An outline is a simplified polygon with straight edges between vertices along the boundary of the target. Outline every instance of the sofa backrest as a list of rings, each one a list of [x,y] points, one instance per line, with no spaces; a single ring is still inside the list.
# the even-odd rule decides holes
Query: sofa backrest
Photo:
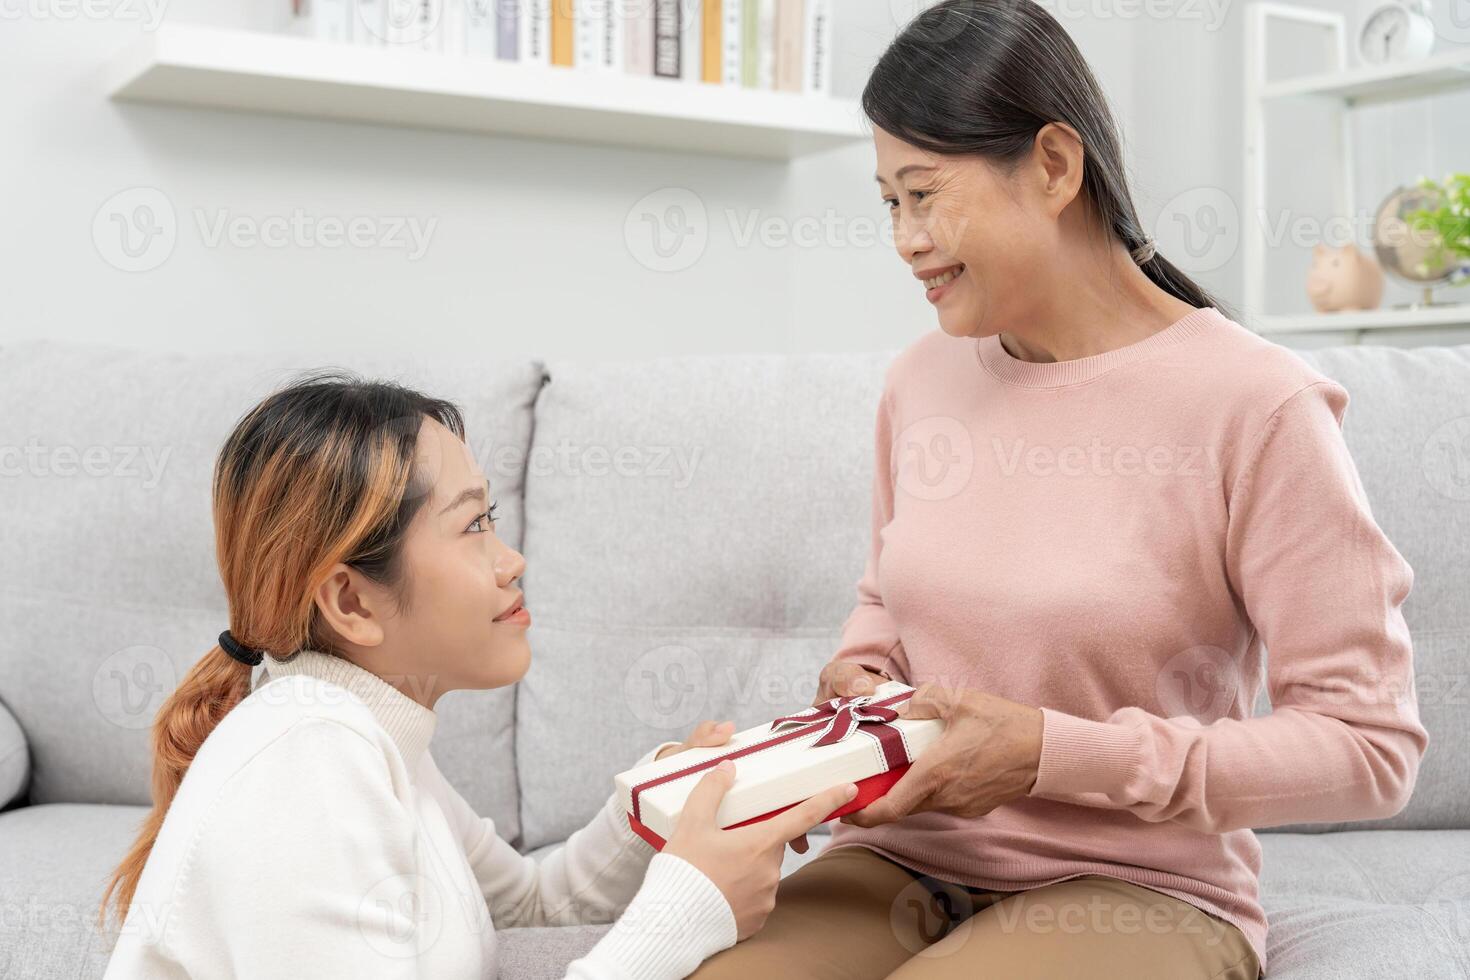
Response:
[[[213,548],[210,483],[215,457],[232,424],[250,407],[301,369],[334,366],[413,384],[457,403],[465,413],[469,440],[503,507],[501,533],[520,544],[523,465],[542,373],[539,363],[325,354],[186,356],[37,341],[0,348],[0,482],[4,495],[0,532],[0,699],[21,722],[31,753],[30,802],[149,803],[149,722],[164,697],[228,624]],[[454,692],[443,699],[432,749],[444,772],[507,838],[518,834],[518,802],[512,750],[513,693]]]
[[[743,728],[808,704],[853,603],[868,546],[874,415],[890,353],[827,357],[672,358],[633,364],[552,363],[538,407],[527,488],[527,593],[533,616],[533,664],[517,695],[517,739],[525,845],[535,846],[562,839],[588,819],[606,795],[610,777],[662,739],[681,738],[701,718],[732,718]],[[1345,431],[1378,520],[1417,571],[1406,613],[1414,633],[1423,717],[1435,741],[1410,807],[1381,826],[1470,827],[1470,769],[1462,761],[1470,746],[1470,414],[1470,348],[1407,350],[1365,346],[1303,355],[1351,392]]]
[[[517,749],[522,789],[522,825],[527,847],[560,840],[585,823],[610,792],[611,777],[661,740],[682,738],[702,718],[731,718],[744,728],[812,703],[819,669],[832,656],[867,549],[875,411],[889,354],[840,356],[676,358],[618,364],[551,363],[537,412],[526,494],[526,592],[532,615],[532,664],[517,693]]]

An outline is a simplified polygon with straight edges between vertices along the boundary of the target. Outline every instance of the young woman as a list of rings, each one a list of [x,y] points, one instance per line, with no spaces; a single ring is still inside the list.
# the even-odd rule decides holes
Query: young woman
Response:
[[[753,933],[770,910],[786,842],[805,851],[805,832],[850,798],[856,787],[837,787],[760,825],[720,831],[714,817],[733,770],[717,768],[702,779],[666,848],[658,853],[632,832],[612,795],[594,820],[539,864],[515,851],[447,782],[428,751],[438,698],[450,690],[498,688],[515,682],[529,666],[528,612],[514,584],[524,572],[524,558],[495,537],[490,485],[465,444],[462,416],[453,405],[400,386],[327,373],[309,376],[268,397],[239,422],[217,458],[213,494],[217,555],[230,610],[230,626],[184,678],[154,721],[153,811],[103,896],[102,921],[113,898],[122,926],[107,978],[479,978],[495,975],[495,928],[619,919],[593,950],[568,968],[572,978],[683,978],[707,956]],[[639,761],[728,740],[734,725],[703,722],[684,743],[664,743]],[[266,669],[252,692],[249,680],[257,663]]]
[[[1153,247],[1130,201],[1117,132],[1095,79],[1060,24],[1031,0],[945,0],[915,18],[879,60],[862,97],[875,134],[878,186],[893,215],[897,251],[934,306],[940,325],[893,362],[877,411],[872,548],[839,649],[823,673],[818,698],[871,692],[875,673],[920,686],[908,716],[947,718],[946,732],[882,799],[842,819],[827,850],[780,883],[775,909],[759,935],[710,959],[696,978],[848,978],[1255,978],[1265,964],[1267,923],[1259,898],[1260,849],[1250,827],[1387,817],[1406,805],[1427,739],[1416,712],[1409,636],[1401,610],[1413,573],[1375,523],[1340,431],[1347,393],[1288,352],[1247,332]],[[1264,674],[1274,711],[1251,716]]]

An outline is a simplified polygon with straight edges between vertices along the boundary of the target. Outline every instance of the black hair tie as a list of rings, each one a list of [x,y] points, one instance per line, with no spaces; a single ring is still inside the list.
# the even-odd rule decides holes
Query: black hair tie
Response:
[[[228,628],[219,635],[218,641],[220,648],[233,658],[249,666],[256,666],[263,662],[264,652],[243,646],[232,635]]]

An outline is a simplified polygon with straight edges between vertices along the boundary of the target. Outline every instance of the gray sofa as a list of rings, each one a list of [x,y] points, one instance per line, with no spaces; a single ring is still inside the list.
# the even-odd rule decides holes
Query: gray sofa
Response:
[[[496,485],[506,537],[527,554],[534,662],[514,690],[450,694],[432,748],[448,778],[523,851],[542,854],[591,817],[617,772],[653,744],[711,716],[751,725],[807,703],[851,605],[867,542],[872,419],[888,355],[688,358],[596,365],[467,359],[344,358],[337,354],[184,356],[30,341],[0,352],[0,806],[0,978],[97,977],[108,951],[91,924],[104,878],[130,841],[148,798],[148,719],[170,688],[227,623],[213,558],[207,487],[213,456],[235,417],[296,369],[329,363],[416,383],[462,404],[475,454]],[[1414,633],[1421,712],[1434,740],[1411,804],[1391,820],[1263,833],[1272,977],[1470,977],[1470,421],[1470,347],[1410,350],[1358,346],[1303,355],[1351,391],[1346,433],[1377,518],[1417,572],[1407,612]],[[606,924],[506,932],[501,941],[504,977],[550,977],[597,940]]]

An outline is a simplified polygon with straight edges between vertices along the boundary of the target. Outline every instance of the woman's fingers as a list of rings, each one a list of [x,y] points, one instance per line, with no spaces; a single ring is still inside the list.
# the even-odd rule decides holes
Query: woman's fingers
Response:
[[[825,821],[830,814],[856,796],[856,784],[849,783],[843,786],[832,787],[778,814],[767,821],[752,825],[753,828],[762,828],[770,835],[773,843],[789,841],[811,830]]]
[[[689,747],[705,747],[722,745],[729,741],[735,730],[734,722],[729,720],[717,722],[709,719],[698,724],[686,742]]]

